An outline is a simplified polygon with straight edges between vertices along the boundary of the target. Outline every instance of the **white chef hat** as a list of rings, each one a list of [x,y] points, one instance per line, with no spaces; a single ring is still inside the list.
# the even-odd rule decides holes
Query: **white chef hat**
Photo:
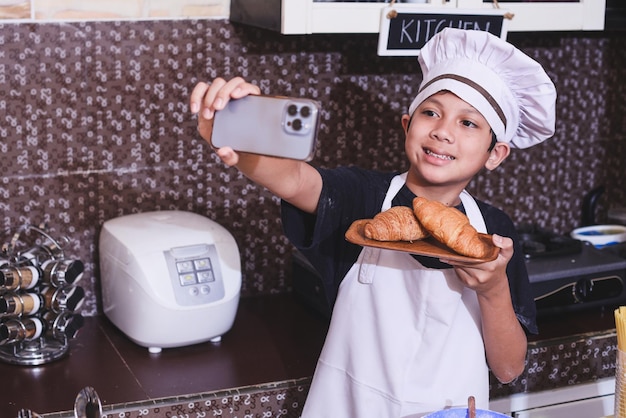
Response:
[[[509,143],[513,148],[526,148],[537,144],[552,136],[555,130],[555,116],[556,90],[553,83],[540,64],[509,43],[485,31],[445,28],[428,41],[421,51],[418,59],[423,73],[423,79],[419,92],[409,108],[410,116],[425,99],[442,90],[449,90],[478,110],[488,122],[498,141]]]

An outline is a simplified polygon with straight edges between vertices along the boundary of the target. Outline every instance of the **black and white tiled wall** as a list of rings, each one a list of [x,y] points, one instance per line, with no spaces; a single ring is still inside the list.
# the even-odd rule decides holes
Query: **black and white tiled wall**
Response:
[[[46,223],[53,235],[67,235],[71,240],[66,252],[87,265],[82,284],[86,291],[85,316],[100,313],[97,238],[103,221],[134,212],[174,209],[197,212],[219,222],[235,236],[242,256],[243,297],[290,290],[290,246],[282,234],[277,199],[218,161],[207,144],[197,135],[195,118],[189,113],[188,96],[196,81],[241,75],[258,84],[264,93],[308,96],[320,100],[323,108],[319,146],[313,164],[330,167],[346,163],[392,171],[405,168],[400,117],[415,94],[421,78],[415,58],[376,57],[376,38],[370,35],[283,36],[266,31],[233,25],[224,20],[122,21],[0,24],[0,205],[4,213],[0,241],[9,241],[13,229],[25,223]],[[583,195],[600,184],[607,188],[597,211],[601,221],[609,207],[626,206],[623,163],[626,158],[626,98],[626,37],[620,33],[510,34],[509,39],[542,63],[553,78],[559,93],[556,137],[527,151],[515,151],[502,168],[480,175],[470,187],[476,196],[503,208],[520,224],[533,224],[565,234],[579,225]]]

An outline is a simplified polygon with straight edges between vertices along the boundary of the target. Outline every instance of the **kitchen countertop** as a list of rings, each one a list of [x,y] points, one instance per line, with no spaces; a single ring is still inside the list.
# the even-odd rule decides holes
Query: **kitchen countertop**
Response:
[[[618,306],[608,306],[599,308],[569,312],[541,317],[537,319],[539,330],[539,335],[528,336],[529,347],[542,346],[548,344],[554,344],[556,341],[564,339],[572,339],[572,337],[593,334],[610,332],[615,333],[615,326],[614,309]]]
[[[134,344],[104,316],[88,317],[77,338],[71,340],[69,354],[59,360],[40,366],[19,366],[0,362],[0,375],[3,379],[0,395],[0,418],[16,417],[19,409],[26,408],[41,414],[72,410],[76,396],[83,387],[93,386],[104,405],[127,403],[295,379],[312,375],[326,332],[326,322],[301,305],[290,294],[241,299],[233,328],[224,335],[220,343],[214,344],[210,342],[184,347],[165,349],[159,354],[150,354],[147,349]]]
[[[325,320],[305,307],[290,294],[241,299],[234,327],[224,335],[220,344],[206,343],[164,350],[158,354],[150,354],[147,349],[133,343],[103,316],[88,317],[78,337],[71,341],[69,354],[61,359],[42,366],[17,366],[0,362],[0,375],[5,377],[0,397],[1,417],[15,417],[19,408],[27,408],[40,413],[50,413],[71,410],[77,393],[85,386],[95,387],[105,406],[181,396],[255,385],[267,385],[311,376],[324,340],[327,325]],[[580,336],[614,334],[613,307],[572,313],[539,319],[541,335],[529,338],[529,348],[570,340]]]

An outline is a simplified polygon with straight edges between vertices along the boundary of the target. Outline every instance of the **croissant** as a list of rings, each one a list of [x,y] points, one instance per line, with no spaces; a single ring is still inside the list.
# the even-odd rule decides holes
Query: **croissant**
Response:
[[[471,225],[467,216],[455,208],[447,206],[437,201],[433,201],[420,197],[416,197],[413,201],[413,206],[414,212],[419,221],[426,230],[436,239],[454,251],[462,255],[474,258],[482,258],[486,257],[490,254],[491,248],[488,243],[480,239],[479,235],[475,228]]]
[[[379,241],[412,241],[424,238],[428,235],[427,231],[421,226],[411,208],[404,206],[395,206],[387,210],[379,213],[370,221],[364,225],[364,234],[367,238]]]

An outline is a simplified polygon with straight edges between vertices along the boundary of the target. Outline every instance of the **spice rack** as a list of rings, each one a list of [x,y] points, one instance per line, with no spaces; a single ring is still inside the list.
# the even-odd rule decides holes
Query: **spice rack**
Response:
[[[70,242],[67,237],[53,238],[43,226],[38,227],[23,224],[3,247],[0,256],[0,361],[21,365],[40,365],[62,358],[69,350],[69,340],[76,337],[84,321],[82,315],[77,312],[84,300],[84,290],[76,283],[83,277],[84,265],[80,260],[67,257],[63,247]]]

